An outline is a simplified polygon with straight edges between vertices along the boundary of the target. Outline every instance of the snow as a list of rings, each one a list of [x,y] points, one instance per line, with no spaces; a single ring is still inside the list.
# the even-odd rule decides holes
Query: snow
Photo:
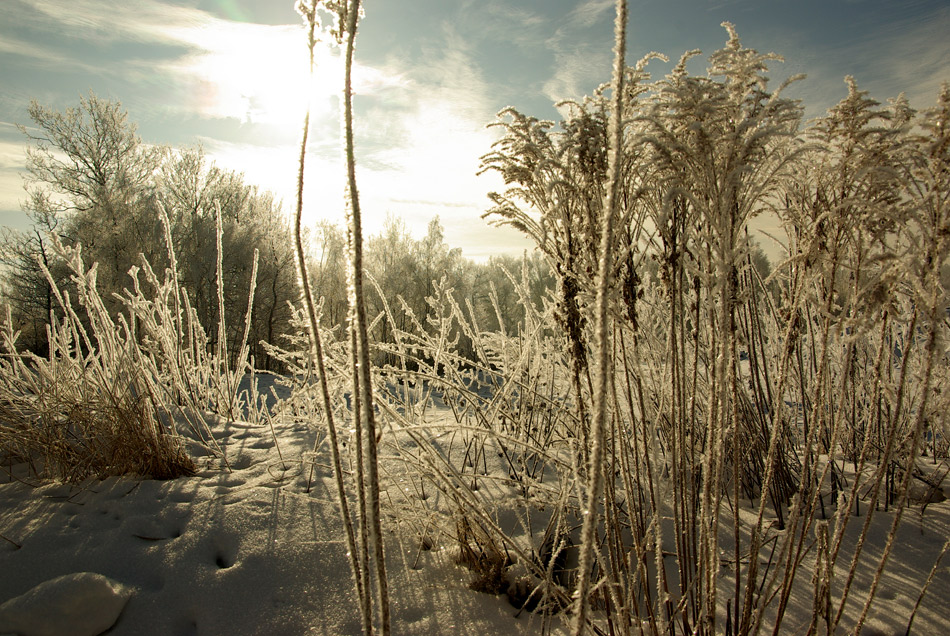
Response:
[[[325,441],[317,449],[313,485],[307,490],[314,440],[324,435],[311,423],[275,418],[274,428],[216,419],[211,427],[231,469],[219,457],[201,456],[197,476],[169,481],[114,477],[71,486],[42,482],[23,464],[0,468],[0,634],[168,634],[173,636],[226,634],[323,635],[360,634],[360,624]],[[394,634],[566,634],[567,621],[516,610],[505,597],[471,591],[472,573],[457,564],[452,540],[437,537],[422,546],[414,523],[384,505],[387,565],[392,599],[392,621]],[[950,529],[950,500],[909,507],[864,633],[901,633]],[[517,534],[519,524],[543,528],[543,519],[528,519],[513,484],[489,476],[506,468],[490,451],[479,493],[499,498],[497,522],[509,532]],[[915,617],[912,633],[936,633],[945,627],[950,597],[950,555],[938,571]],[[867,554],[874,558],[858,569],[845,617],[857,617],[893,517],[882,511],[873,518]],[[791,598],[783,633],[806,631],[811,618],[810,571],[815,555],[809,554],[799,575],[802,593]],[[383,454],[385,476],[391,483],[412,482],[405,467]],[[850,553],[838,560],[832,588],[842,589]],[[443,405],[430,411],[429,421],[443,419],[446,431],[455,419]],[[849,523],[843,553],[864,522],[864,514]],[[450,444],[456,433],[446,432],[435,443]],[[386,429],[382,448],[400,434]],[[725,576],[720,589],[727,593],[730,583]],[[923,457],[919,464],[926,470],[932,460]]]
[[[0,605],[0,633],[18,633],[24,636],[54,636],[65,634],[76,636],[96,636],[114,625],[131,594],[130,589],[102,575],[89,572],[82,572],[61,576],[42,583],[27,592]]]
[[[312,455],[315,432],[305,423],[276,420],[275,430],[285,462],[281,461],[269,427],[219,421],[213,429],[232,469],[228,473],[221,459],[199,457],[200,471],[195,477],[164,481],[118,478],[90,481],[75,487],[44,483],[25,473],[25,464],[0,474],[0,602],[9,599],[0,629],[22,634],[97,634],[115,624],[108,634],[210,634],[329,635],[362,633],[325,444],[318,454],[313,487],[306,493],[309,471],[302,458]],[[505,598],[470,591],[471,573],[456,564],[450,544],[440,544],[421,552],[417,542],[390,531],[386,548],[394,634],[541,634],[542,617],[517,611]],[[90,627],[80,632],[78,618]]]

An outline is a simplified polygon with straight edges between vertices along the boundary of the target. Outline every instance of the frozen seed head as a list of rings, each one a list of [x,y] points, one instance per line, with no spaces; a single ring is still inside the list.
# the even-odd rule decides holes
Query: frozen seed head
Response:
[[[719,25],[726,29],[729,35],[729,39],[726,45],[726,48],[736,51],[741,50],[741,42],[734,25],[731,22],[725,21]]]

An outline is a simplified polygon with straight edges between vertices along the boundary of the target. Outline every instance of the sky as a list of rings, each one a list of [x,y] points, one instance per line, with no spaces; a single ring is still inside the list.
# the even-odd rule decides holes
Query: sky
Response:
[[[338,96],[342,82],[338,51],[321,46],[314,81],[308,80],[305,35],[290,0],[0,0],[0,225],[26,229],[30,221],[21,209],[27,143],[16,125],[31,126],[27,110],[31,99],[62,111],[90,92],[122,103],[145,143],[181,148],[200,145],[219,166],[244,173],[246,182],[274,192],[291,211],[295,200],[296,161],[305,103],[310,99],[313,111],[306,175],[305,222],[344,220]],[[378,233],[388,217],[399,217],[418,238],[433,216],[439,215],[448,243],[477,261],[498,253],[519,254],[531,244],[514,230],[494,228],[480,217],[490,205],[486,193],[503,188],[496,175],[476,176],[481,158],[499,134],[487,126],[506,105],[537,117],[558,120],[557,101],[582,98],[610,77],[614,0],[366,0],[357,39],[355,79],[357,173],[366,234]],[[848,93],[843,77],[850,75],[879,102],[904,92],[917,109],[933,105],[941,82],[950,80],[950,3],[945,0],[630,0],[628,63],[654,50],[670,57],[671,63],[651,62],[653,76],[664,76],[683,52],[699,48],[706,56],[726,43],[722,21],[734,23],[745,46],[785,57],[769,71],[775,85],[790,75],[808,74],[790,93],[804,100],[807,117],[818,116]],[[704,72],[702,58],[694,70]]]

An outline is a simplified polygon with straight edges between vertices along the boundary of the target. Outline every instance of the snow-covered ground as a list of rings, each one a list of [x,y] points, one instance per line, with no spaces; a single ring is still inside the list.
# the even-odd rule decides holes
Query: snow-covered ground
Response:
[[[200,457],[198,475],[167,482],[118,477],[71,486],[42,482],[25,472],[26,465],[2,467],[0,481],[0,634],[96,634],[239,635],[358,634],[360,624],[325,445],[316,456],[315,478],[308,493],[309,463],[316,433],[310,424],[277,418],[273,435],[269,427],[219,421],[213,427],[231,470],[211,456]],[[451,540],[435,540],[430,550],[420,550],[419,537],[400,530],[391,510],[385,524],[394,634],[540,634],[546,629],[541,616],[515,610],[505,598],[469,590],[472,573],[457,565]],[[865,633],[902,634],[920,590],[950,532],[950,501],[909,507]],[[950,557],[940,569],[920,607],[911,633],[932,635],[946,628],[950,613]],[[806,630],[811,616],[811,596],[791,599],[788,634]],[[882,546],[891,516],[879,513],[871,530],[872,546]],[[859,608],[872,573],[863,567],[857,575],[852,606]],[[430,419],[454,421],[445,407],[430,413]],[[559,617],[547,622],[548,633],[566,631]],[[383,471],[398,482],[398,465]],[[812,587],[807,572],[802,573],[803,590]],[[858,532],[864,516],[852,520],[852,531]],[[807,571],[815,556],[804,556]]]
[[[305,424],[276,421],[282,461],[269,428],[222,422],[214,428],[232,469],[229,473],[219,462],[205,458],[196,477],[164,481],[111,478],[74,487],[40,482],[14,469],[15,480],[4,469],[0,496],[0,603],[0,633],[81,635],[100,633],[118,617],[109,634],[222,635],[360,634],[359,616],[330,471],[320,454],[310,493],[302,457],[312,449],[314,436]],[[423,552],[391,533],[386,552],[395,634],[532,634],[541,632],[541,617],[516,611],[504,598],[470,591],[471,573],[456,565],[448,544]],[[55,593],[24,595],[37,585],[68,575],[53,585]],[[96,573],[106,579],[77,578],[77,573]]]

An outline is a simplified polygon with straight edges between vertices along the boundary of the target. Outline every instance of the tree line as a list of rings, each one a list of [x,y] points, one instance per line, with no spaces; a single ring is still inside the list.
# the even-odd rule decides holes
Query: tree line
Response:
[[[28,141],[25,212],[33,223],[28,231],[4,228],[0,243],[2,294],[23,348],[45,356],[48,350],[46,323],[60,315],[54,288],[69,290],[71,273],[52,245],[54,234],[65,246],[80,246],[87,267],[96,264],[98,289],[110,312],[121,312],[120,293],[134,283],[128,272],[146,262],[159,273],[176,258],[180,288],[186,290],[211,347],[217,347],[220,307],[224,307],[226,350],[232,358],[239,350],[248,307],[255,250],[259,256],[249,326],[250,352],[260,369],[279,370],[279,365],[262,343],[281,345],[286,338],[300,331],[293,323],[293,307],[300,298],[289,223],[276,196],[247,182],[243,174],[218,167],[200,146],[178,149],[144,143],[119,102],[102,99],[91,93],[61,112],[33,101],[28,109],[33,127],[20,127]],[[500,320],[514,326],[524,317],[516,298],[514,283],[529,274],[538,302],[554,281],[541,256],[494,256],[484,263],[475,263],[447,244],[439,217],[433,218],[424,237],[415,240],[401,219],[389,217],[379,232],[367,238],[365,270],[373,284],[368,307],[375,317],[388,306],[402,328],[408,328],[414,318],[425,327],[435,286],[442,285],[470,303],[474,317],[485,329],[497,329]],[[342,227],[325,220],[307,230],[312,285],[322,302],[322,325],[341,334],[347,322],[346,273],[346,236]],[[217,270],[219,221],[223,299],[218,299]],[[380,321],[376,338],[385,343],[392,336],[389,321]]]

